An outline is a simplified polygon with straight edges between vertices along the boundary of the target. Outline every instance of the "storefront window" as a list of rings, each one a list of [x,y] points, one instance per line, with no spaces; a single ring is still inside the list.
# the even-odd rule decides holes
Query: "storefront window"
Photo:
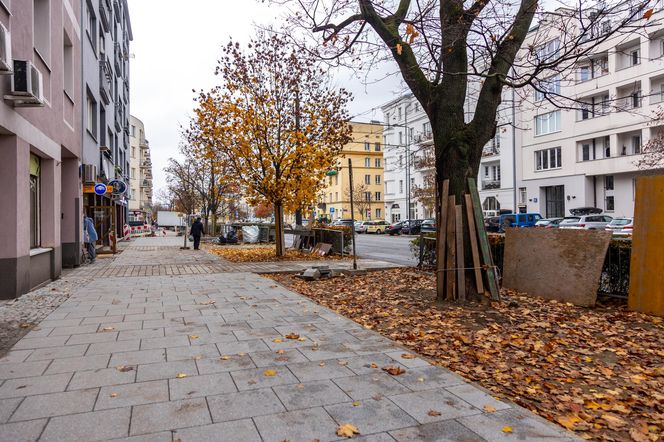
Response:
[[[29,179],[30,193],[30,247],[35,248],[40,247],[40,171],[40,158],[33,154],[30,155],[30,175]]]

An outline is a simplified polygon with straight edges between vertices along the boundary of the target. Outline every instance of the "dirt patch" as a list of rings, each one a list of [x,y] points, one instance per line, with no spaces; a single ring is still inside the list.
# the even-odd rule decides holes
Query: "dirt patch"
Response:
[[[299,250],[290,249],[286,250],[285,255],[281,257],[276,257],[276,251],[274,246],[252,246],[230,245],[219,246],[206,244],[202,247],[207,251],[234,263],[259,262],[305,261],[337,260],[350,259],[347,257],[342,257],[337,255],[325,256],[307,253]]]
[[[331,309],[410,348],[436,363],[452,370],[492,391],[498,397],[507,398],[587,439],[657,441],[664,437],[664,322],[659,318],[628,311],[624,305],[608,304],[586,308],[559,301],[541,299],[504,291],[502,303],[488,302],[460,305],[451,303],[435,304],[433,275],[416,271],[399,269],[354,276],[307,282],[282,274],[269,277]]]

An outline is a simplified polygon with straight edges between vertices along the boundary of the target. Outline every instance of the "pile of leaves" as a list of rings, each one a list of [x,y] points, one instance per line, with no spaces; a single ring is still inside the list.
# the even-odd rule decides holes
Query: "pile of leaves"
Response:
[[[353,320],[398,342],[492,391],[499,398],[506,398],[588,439],[615,440],[656,441],[664,439],[664,322],[659,318],[628,311],[624,305],[608,303],[591,309],[504,291],[502,302],[488,302],[463,305],[435,302],[435,282],[432,275],[414,270],[392,270],[372,273],[365,275],[307,282],[285,275],[271,275],[273,279]]]
[[[276,257],[276,250],[274,245],[245,247],[241,246],[222,246],[210,245],[205,247],[206,250],[231,262],[237,263],[256,262],[296,261],[338,260],[343,258],[337,255],[323,256],[316,254],[307,253],[303,251],[292,249],[287,249],[282,257]]]

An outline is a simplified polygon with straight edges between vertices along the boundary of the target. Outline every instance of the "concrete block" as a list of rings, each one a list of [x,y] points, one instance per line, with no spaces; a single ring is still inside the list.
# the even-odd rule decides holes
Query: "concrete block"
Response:
[[[350,397],[331,381],[327,380],[296,384],[285,385],[273,387],[274,391],[285,406],[289,410],[318,407],[319,406],[328,405],[350,401]]]
[[[14,411],[22,401],[22,398],[11,398],[5,399],[0,400],[0,424],[6,423]]]
[[[388,433],[399,442],[423,441],[432,442],[456,442],[460,441],[469,442],[486,442],[486,440],[456,421],[443,421],[439,422],[395,430]]]
[[[166,351],[163,349],[155,349],[153,350],[145,350],[133,351],[118,353],[114,353],[111,358],[109,365],[111,366],[128,365],[147,364],[159,362],[165,362],[166,358]]]
[[[473,407],[459,398],[443,389],[437,390],[430,390],[391,396],[390,400],[421,423],[428,423],[445,420],[455,419],[459,417],[482,413],[481,409]],[[429,416],[429,410],[435,410],[441,414],[437,416]]]
[[[67,373],[105,368],[108,366],[110,355],[104,354],[105,355],[82,356],[73,358],[57,359],[53,361],[46,371],[45,374]]]
[[[327,361],[304,362],[300,363],[288,364],[288,367],[300,382],[307,382],[317,380],[331,379],[348,376],[354,376],[353,371],[343,365],[339,364],[338,360],[325,360]]]
[[[566,442],[576,439],[573,435],[561,428],[556,427],[524,410],[509,409],[489,414],[480,414],[461,418],[457,421],[487,440],[498,442],[505,442],[517,440],[533,441]],[[509,426],[513,428],[513,433],[504,433],[501,429],[505,426]]]
[[[230,373],[239,391],[271,387],[279,385],[298,383],[298,379],[283,365],[278,367],[267,367],[235,371]],[[266,370],[274,371],[276,374],[272,376],[264,375]]]
[[[412,426],[418,423],[405,412],[387,399],[384,398],[380,400],[369,399],[360,401],[360,406],[355,406],[351,403],[338,404],[324,407],[337,423],[351,423],[360,429],[360,434],[368,434],[382,432]]]
[[[191,428],[175,430],[173,434],[173,439],[179,439],[183,441],[212,442],[252,442],[259,441],[260,437],[254,423],[249,419],[239,420],[239,421],[219,423]]]
[[[31,396],[26,398],[21,404],[13,415],[10,421],[20,421],[79,413],[88,412],[92,411],[95,403],[99,389],[95,388],[91,389]]]
[[[268,351],[250,353],[251,358],[257,367],[277,366],[302,362],[308,362],[307,358],[296,349],[286,349],[282,354],[272,350]]]
[[[64,391],[73,374],[68,373],[67,374],[47,375],[42,376],[7,380],[0,387],[0,398],[7,398],[28,396],[51,393]]]
[[[42,435],[39,441],[52,441],[56,442],[65,441],[97,441],[128,436],[130,416],[131,408],[116,409],[91,412],[51,418]]]
[[[431,366],[412,369],[408,369],[404,374],[394,377],[398,382],[414,391],[421,391],[462,384],[466,382],[463,378],[442,367]]]
[[[127,372],[121,372],[115,367],[110,368],[76,372],[73,377],[67,388],[68,391],[87,388],[111,385],[120,385],[134,382],[136,377],[136,370],[132,370]]]
[[[281,412],[285,411],[284,407],[273,391],[269,387],[264,389],[251,390],[206,397],[210,410],[214,422],[223,422]]]
[[[197,399],[191,399],[136,406],[133,409],[131,420],[131,435],[145,434],[168,430],[204,425],[212,423],[205,398],[199,398]]]
[[[0,364],[0,379],[11,379],[29,377],[42,375],[51,361],[35,361],[33,362],[28,362],[8,363]]]
[[[221,356],[215,344],[204,344],[204,345],[176,347],[167,348],[167,361],[188,360],[194,359],[197,360],[205,358],[217,358]]]
[[[162,380],[160,381],[141,382],[129,384],[102,387],[97,401],[95,406],[95,410],[99,410],[124,407],[128,408],[132,406],[152,403],[168,401],[169,397],[168,380]]]
[[[40,419],[31,421],[12,423],[0,425],[0,440],[4,441],[19,442],[32,442],[38,440],[39,437],[47,421],[46,419]]]
[[[185,378],[181,378],[169,379],[170,393],[170,400],[187,399],[197,397],[218,395],[238,391],[229,373],[216,373],[214,374],[193,376],[189,376]]]
[[[301,441],[309,441],[316,439],[325,442],[340,439],[336,435],[337,424],[326,412],[323,408],[309,408],[311,409],[300,410],[255,417],[254,421],[262,438],[266,442],[279,442],[284,440]]]
[[[362,375],[334,379],[334,382],[347,394],[354,400],[370,398],[377,395],[382,396],[387,396],[405,393],[408,393],[410,390],[398,382],[390,375],[383,373]]]

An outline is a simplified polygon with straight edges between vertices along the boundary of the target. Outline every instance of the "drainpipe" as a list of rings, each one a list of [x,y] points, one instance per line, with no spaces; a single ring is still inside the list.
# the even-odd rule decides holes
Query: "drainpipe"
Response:
[[[518,214],[517,201],[517,191],[516,168],[516,122],[515,99],[515,92],[513,87],[512,89],[512,153],[513,157],[512,160],[513,172],[512,176],[513,180],[513,212]]]
[[[596,185],[597,177],[595,176],[593,176],[593,196],[594,202],[593,207],[597,207],[597,198]]]

